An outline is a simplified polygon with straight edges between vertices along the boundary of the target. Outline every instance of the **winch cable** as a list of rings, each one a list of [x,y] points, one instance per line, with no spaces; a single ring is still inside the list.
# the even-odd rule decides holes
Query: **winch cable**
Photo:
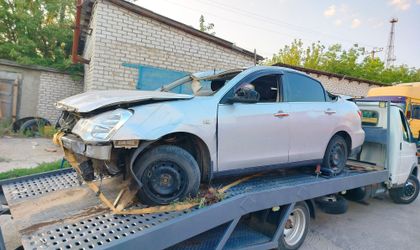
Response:
[[[127,201],[125,205],[119,206],[118,204],[122,198],[127,192],[127,188],[123,188],[119,193],[117,197],[114,202],[111,202],[100,189],[93,181],[85,181],[88,187],[95,193],[102,203],[110,209],[114,214],[125,215],[133,215],[155,213],[170,212],[187,210],[200,205],[203,202],[199,201],[192,201],[180,202],[176,204],[149,207],[143,208],[125,209],[126,205],[132,201],[137,190],[131,190],[129,196],[131,201]],[[69,150],[64,147],[61,138],[66,134],[63,132],[58,132],[54,135],[53,140],[54,144],[59,145],[62,149],[64,153],[65,158],[69,163],[76,171],[78,175],[81,175],[81,171],[75,155]],[[217,188],[217,193],[222,194],[231,188],[241,183],[251,179],[258,176],[262,175],[261,173],[242,178],[231,183],[218,189]]]

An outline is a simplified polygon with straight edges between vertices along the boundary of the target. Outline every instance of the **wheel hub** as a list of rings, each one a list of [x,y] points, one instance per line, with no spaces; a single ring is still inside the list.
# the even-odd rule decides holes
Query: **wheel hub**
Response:
[[[145,185],[152,195],[163,198],[171,199],[175,199],[179,196],[186,184],[184,178],[183,172],[178,165],[172,162],[157,162],[152,165],[146,169],[146,176],[149,177],[143,180]]]
[[[298,243],[303,235],[305,231],[306,224],[306,220],[304,212],[301,208],[295,208],[289,216],[288,220],[287,220],[285,225],[283,235],[284,233],[284,239],[287,244],[292,246]]]
[[[405,184],[403,192],[405,197],[403,198],[406,199],[411,199],[411,198],[415,193],[416,189],[415,185],[412,181],[408,180]]]

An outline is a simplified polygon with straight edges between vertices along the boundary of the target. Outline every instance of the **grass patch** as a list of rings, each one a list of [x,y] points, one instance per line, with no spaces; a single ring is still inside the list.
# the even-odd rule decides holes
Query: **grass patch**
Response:
[[[39,165],[36,167],[30,168],[26,168],[14,169],[4,172],[0,173],[0,180],[1,180],[20,177],[34,174],[46,172],[54,170],[60,169],[61,164],[61,160],[58,161],[49,163],[43,163]],[[69,167],[69,165],[66,161],[64,165],[65,168]]]
[[[0,119],[0,137],[7,135],[11,135],[13,133],[12,128],[12,121],[9,119]]]

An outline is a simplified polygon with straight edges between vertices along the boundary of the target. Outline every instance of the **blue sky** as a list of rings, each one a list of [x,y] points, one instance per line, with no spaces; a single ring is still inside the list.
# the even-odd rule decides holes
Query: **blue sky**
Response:
[[[259,54],[265,57],[270,57],[286,44],[290,44],[293,39],[302,39],[306,46],[317,40],[326,45],[340,43],[346,48],[356,43],[370,50],[374,48],[384,48],[383,52],[378,53],[378,57],[384,58],[390,29],[389,19],[396,17],[399,21],[396,26],[395,50],[396,58],[396,64],[406,64],[412,67],[420,68],[420,0],[402,0],[338,1],[320,0],[316,1],[304,0],[231,0],[227,1],[219,0],[137,0],[136,4],[168,17],[197,28],[200,15],[204,15],[207,22],[215,23],[215,35],[232,42],[239,46],[252,51],[255,48]]]

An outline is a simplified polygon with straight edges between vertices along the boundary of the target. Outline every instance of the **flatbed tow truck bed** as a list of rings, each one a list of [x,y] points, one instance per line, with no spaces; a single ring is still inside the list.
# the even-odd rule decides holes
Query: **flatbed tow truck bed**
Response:
[[[388,171],[372,168],[370,164],[357,163],[357,170],[346,168],[342,174],[330,178],[316,175],[313,168],[280,170],[250,179],[228,189],[223,200],[214,204],[201,208],[194,208],[182,211],[135,215],[114,215],[100,202],[95,193],[85,185],[79,185],[75,171],[67,169],[4,181],[0,182],[3,194],[12,215],[14,224],[20,233],[22,244],[25,249],[162,249],[166,248],[177,249],[267,249],[276,248],[287,218],[296,202],[302,201],[354,188],[383,182],[388,179]],[[244,221],[250,213],[269,209],[278,206],[280,218],[274,233],[270,234],[257,230]],[[103,179],[102,187],[104,194],[113,183],[118,185],[118,178]],[[231,180],[220,180],[211,185],[218,188],[233,181]]]

